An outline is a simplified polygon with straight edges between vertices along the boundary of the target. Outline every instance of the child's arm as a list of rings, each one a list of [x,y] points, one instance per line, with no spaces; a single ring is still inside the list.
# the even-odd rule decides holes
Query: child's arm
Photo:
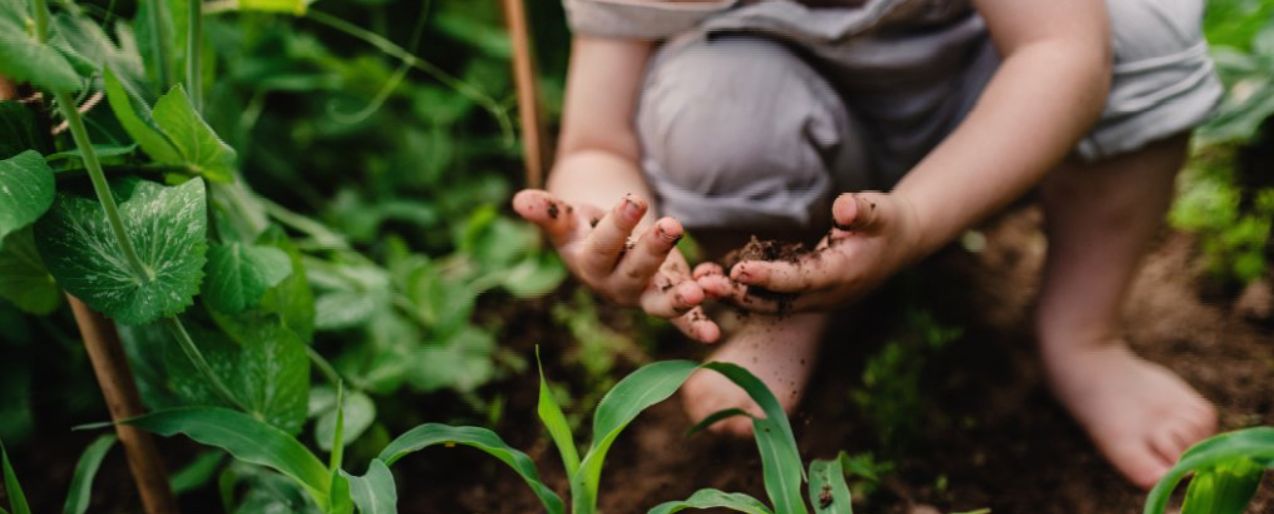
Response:
[[[966,120],[903,179],[891,193],[860,193],[843,195],[834,203],[833,216],[844,230],[833,230],[821,255],[794,264],[751,262],[736,266],[732,276],[738,283],[802,294],[792,304],[795,308],[824,309],[859,296],[907,263],[919,259],[957,236],[961,231],[1025,193],[1062,160],[1097,119],[1108,93],[1111,55],[1106,7],[1102,0],[976,0],[1004,61]],[[778,307],[754,300],[748,305],[768,309]],[[729,294],[742,297],[747,288],[735,287]],[[711,291],[722,289],[719,284],[704,284]]]
[[[617,304],[642,307],[647,313],[669,319],[692,339],[712,343],[721,331],[698,307],[706,295],[692,276],[685,260],[674,247],[684,230],[673,218],[653,220],[649,189],[639,168],[640,146],[632,123],[652,43],[579,36],[573,42],[562,128],[556,164],[548,180],[548,191],[525,190],[517,194],[512,203],[519,214],[538,225],[549,235],[568,268],[582,281]]]

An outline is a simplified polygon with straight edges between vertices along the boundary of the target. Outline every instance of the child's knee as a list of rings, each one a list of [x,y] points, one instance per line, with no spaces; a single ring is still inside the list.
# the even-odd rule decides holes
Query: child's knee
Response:
[[[832,166],[847,138],[848,116],[833,90],[810,66],[781,44],[760,38],[732,37],[698,42],[672,50],[658,58],[646,84],[638,116],[638,130],[643,143],[644,166],[668,214],[678,216],[690,226],[713,228],[721,222],[748,223],[776,226],[808,224],[823,213],[810,212],[833,193]],[[708,219],[699,220],[699,213],[683,211],[714,211],[754,210],[750,213],[704,214]]]

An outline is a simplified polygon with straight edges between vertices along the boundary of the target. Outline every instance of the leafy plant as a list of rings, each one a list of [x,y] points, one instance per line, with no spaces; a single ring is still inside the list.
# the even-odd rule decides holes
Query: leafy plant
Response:
[[[116,441],[115,435],[103,435],[97,439],[84,450],[75,467],[63,509],[63,514],[84,514],[88,509],[93,481],[102,462]],[[32,512],[4,445],[0,441],[0,471],[3,475],[3,486],[9,500],[9,509],[0,508],[0,513],[9,514],[28,514]]]
[[[1185,494],[1181,514],[1242,514],[1259,487],[1266,470],[1274,469],[1274,427],[1255,427],[1217,435],[1196,444],[1185,452],[1177,462],[1150,492],[1143,510],[1144,514],[1163,514],[1174,491],[1187,475],[1194,473]]]

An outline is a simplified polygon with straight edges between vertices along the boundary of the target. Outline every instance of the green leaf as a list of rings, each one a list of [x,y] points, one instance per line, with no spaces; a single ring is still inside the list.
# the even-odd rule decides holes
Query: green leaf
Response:
[[[309,358],[304,343],[274,315],[257,316],[250,313],[234,316],[214,312],[211,313],[217,324],[234,342],[204,349],[205,355],[216,372],[250,413],[290,434],[298,434],[306,418],[310,378]],[[201,380],[196,373],[182,373],[186,380]],[[198,339],[210,341],[218,339],[215,333],[208,333]],[[187,324],[193,328],[198,326],[194,324]]]
[[[114,434],[107,434],[96,439],[84,452],[79,459],[72,477],[67,498],[63,510],[63,514],[83,514],[87,511],[91,497],[92,482],[104,458],[115,443],[117,439]]]
[[[239,0],[238,5],[240,10],[271,12],[291,14],[298,16],[304,16],[312,0]]]
[[[0,242],[9,234],[34,222],[47,211],[53,202],[55,190],[53,173],[39,153],[33,150],[27,150],[13,157],[0,161]]]
[[[530,255],[510,269],[504,278],[501,285],[514,296],[520,298],[529,298],[541,296],[549,293],[556,289],[566,277],[567,273],[559,258],[553,253],[546,252]]]
[[[225,460],[225,453],[215,450],[201,453],[188,464],[172,473],[169,480],[172,489],[175,494],[179,495],[199,489],[207,485],[220,468]]]
[[[272,468],[302,485],[321,507],[328,503],[330,478],[324,465],[296,439],[281,430],[243,413],[221,407],[187,407],[160,411],[124,422],[167,437],[180,433],[200,443],[223,449],[240,461]]]
[[[46,315],[56,310],[60,303],[61,293],[55,280],[45,267],[36,248],[32,229],[28,227],[11,234],[5,239],[0,247],[0,298],[7,299],[23,311],[39,315]]]
[[[0,101],[0,159],[7,159],[27,150],[47,151],[52,148],[49,136],[46,131],[40,129],[32,110],[25,104],[15,101]]]
[[[381,459],[374,459],[370,464],[367,473],[360,477],[355,476],[342,472],[349,483],[350,492],[354,503],[362,514],[397,514],[397,492],[393,476],[386,464]]]
[[[412,360],[416,363],[411,372],[411,385],[420,392],[432,392],[446,388],[461,392],[469,392],[486,383],[493,377],[495,370],[491,355],[496,345],[493,335],[475,326],[468,326],[444,341],[427,345],[417,350],[417,357]]]
[[[578,449],[570,431],[570,427],[545,378],[537,345],[536,352],[536,359],[540,382],[539,398],[537,406],[537,414],[549,433],[561,457],[568,477],[574,476],[580,465]]]
[[[806,514],[807,510],[800,492],[804,471],[793,433],[785,412],[772,393],[760,380],[742,367],[728,363],[712,362],[702,366],[718,372],[745,390],[764,412],[765,418],[753,418],[753,430],[762,461],[765,488],[777,514]]]
[[[772,514],[769,508],[757,499],[742,493],[727,493],[717,489],[705,488],[697,491],[685,500],[665,502],[649,510],[647,514],[670,514],[688,509],[704,509],[723,508],[747,514]]]
[[[277,225],[272,225],[258,237],[257,244],[272,246],[285,252],[289,257],[292,273],[277,285],[266,291],[261,301],[260,309],[279,315],[283,325],[298,335],[303,343],[309,344],[313,339],[315,327],[315,302],[300,252],[283,231]]]
[[[1260,486],[1265,470],[1260,466],[1247,459],[1238,459],[1195,474],[1188,487],[1181,514],[1243,514]]]
[[[809,498],[815,514],[852,514],[852,500],[840,459],[822,460],[816,459],[809,464]]]
[[[206,249],[205,189],[202,180],[195,179],[174,187],[166,187],[147,181],[117,182],[117,197],[124,200],[119,206],[125,231],[148,273],[146,277],[135,276],[121,250],[97,201],[69,195],[59,195],[52,210],[36,224],[37,245],[47,267],[63,288],[96,310],[124,324],[140,324],[180,313],[190,306],[200,284]]]
[[[12,514],[30,514],[31,512],[23,490],[18,480],[4,445],[0,440],[0,465],[2,463],[4,484],[6,493],[9,498],[10,508]]]
[[[206,278],[203,284],[204,299],[211,307],[226,313],[238,313],[248,308],[257,306],[267,290],[277,285],[293,272],[289,255],[282,250],[268,246],[247,245],[233,242],[228,244],[213,245],[209,248],[206,269]]]
[[[18,82],[29,82],[41,89],[57,93],[68,93],[78,91],[81,87],[83,82],[80,76],[64,55],[51,45],[43,44],[36,40],[34,36],[15,20],[0,17],[0,74]]]
[[[357,439],[375,421],[376,409],[374,403],[366,394],[359,392],[353,392],[345,395],[343,407],[343,439],[347,446]],[[320,416],[315,427],[315,439],[319,448],[330,453],[333,449],[334,436],[338,423],[339,411],[334,404]]]
[[[428,447],[438,445],[453,446],[457,444],[471,447],[482,451],[503,462],[519,474],[540,500],[549,514],[564,514],[564,506],[560,498],[540,480],[533,460],[523,452],[510,447],[496,434],[488,429],[476,427],[457,427],[434,423],[421,425],[401,435],[384,448],[378,457],[388,465],[392,465],[405,456]]]
[[[585,514],[595,512],[602,467],[607,453],[619,435],[637,415],[649,407],[670,397],[698,367],[694,362],[683,360],[653,362],[640,368],[624,378],[602,398],[594,414],[593,427],[594,440],[591,447],[584,457],[579,470],[571,479],[572,498],[575,514]]]
[[[369,321],[378,310],[386,308],[389,302],[387,295],[381,294],[377,291],[336,291],[319,295],[315,302],[315,329],[322,331],[344,329],[361,325]]]
[[[197,112],[182,87],[178,85],[157,101],[153,111],[154,120],[182,157],[182,162],[194,172],[216,182],[231,182],[234,178],[236,154],[232,148],[219,138],[212,129]]]
[[[159,162],[169,164],[182,164],[184,160],[174,145],[160,129],[153,118],[150,108],[141,101],[135,92],[128,90],[118,78],[111,68],[107,67],[104,72],[105,92],[112,111],[130,137],[151,157]]]
[[[1268,468],[1274,467],[1274,427],[1254,427],[1217,435],[1198,443],[1186,451],[1174,466],[1166,473],[1149,493],[1143,514],[1164,514],[1168,501],[1179,483],[1191,472],[1200,471],[1246,459]]]

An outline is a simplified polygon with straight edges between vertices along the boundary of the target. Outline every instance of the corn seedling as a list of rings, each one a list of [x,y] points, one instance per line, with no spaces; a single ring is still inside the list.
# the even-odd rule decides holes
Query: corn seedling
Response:
[[[1256,427],[1218,435],[1198,443],[1185,452],[1176,464],[1150,492],[1142,514],[1163,514],[1173,493],[1184,478],[1193,472],[1193,476],[1187,488],[1181,514],[1242,514],[1256,492],[1267,469],[1274,469],[1274,427]]]

